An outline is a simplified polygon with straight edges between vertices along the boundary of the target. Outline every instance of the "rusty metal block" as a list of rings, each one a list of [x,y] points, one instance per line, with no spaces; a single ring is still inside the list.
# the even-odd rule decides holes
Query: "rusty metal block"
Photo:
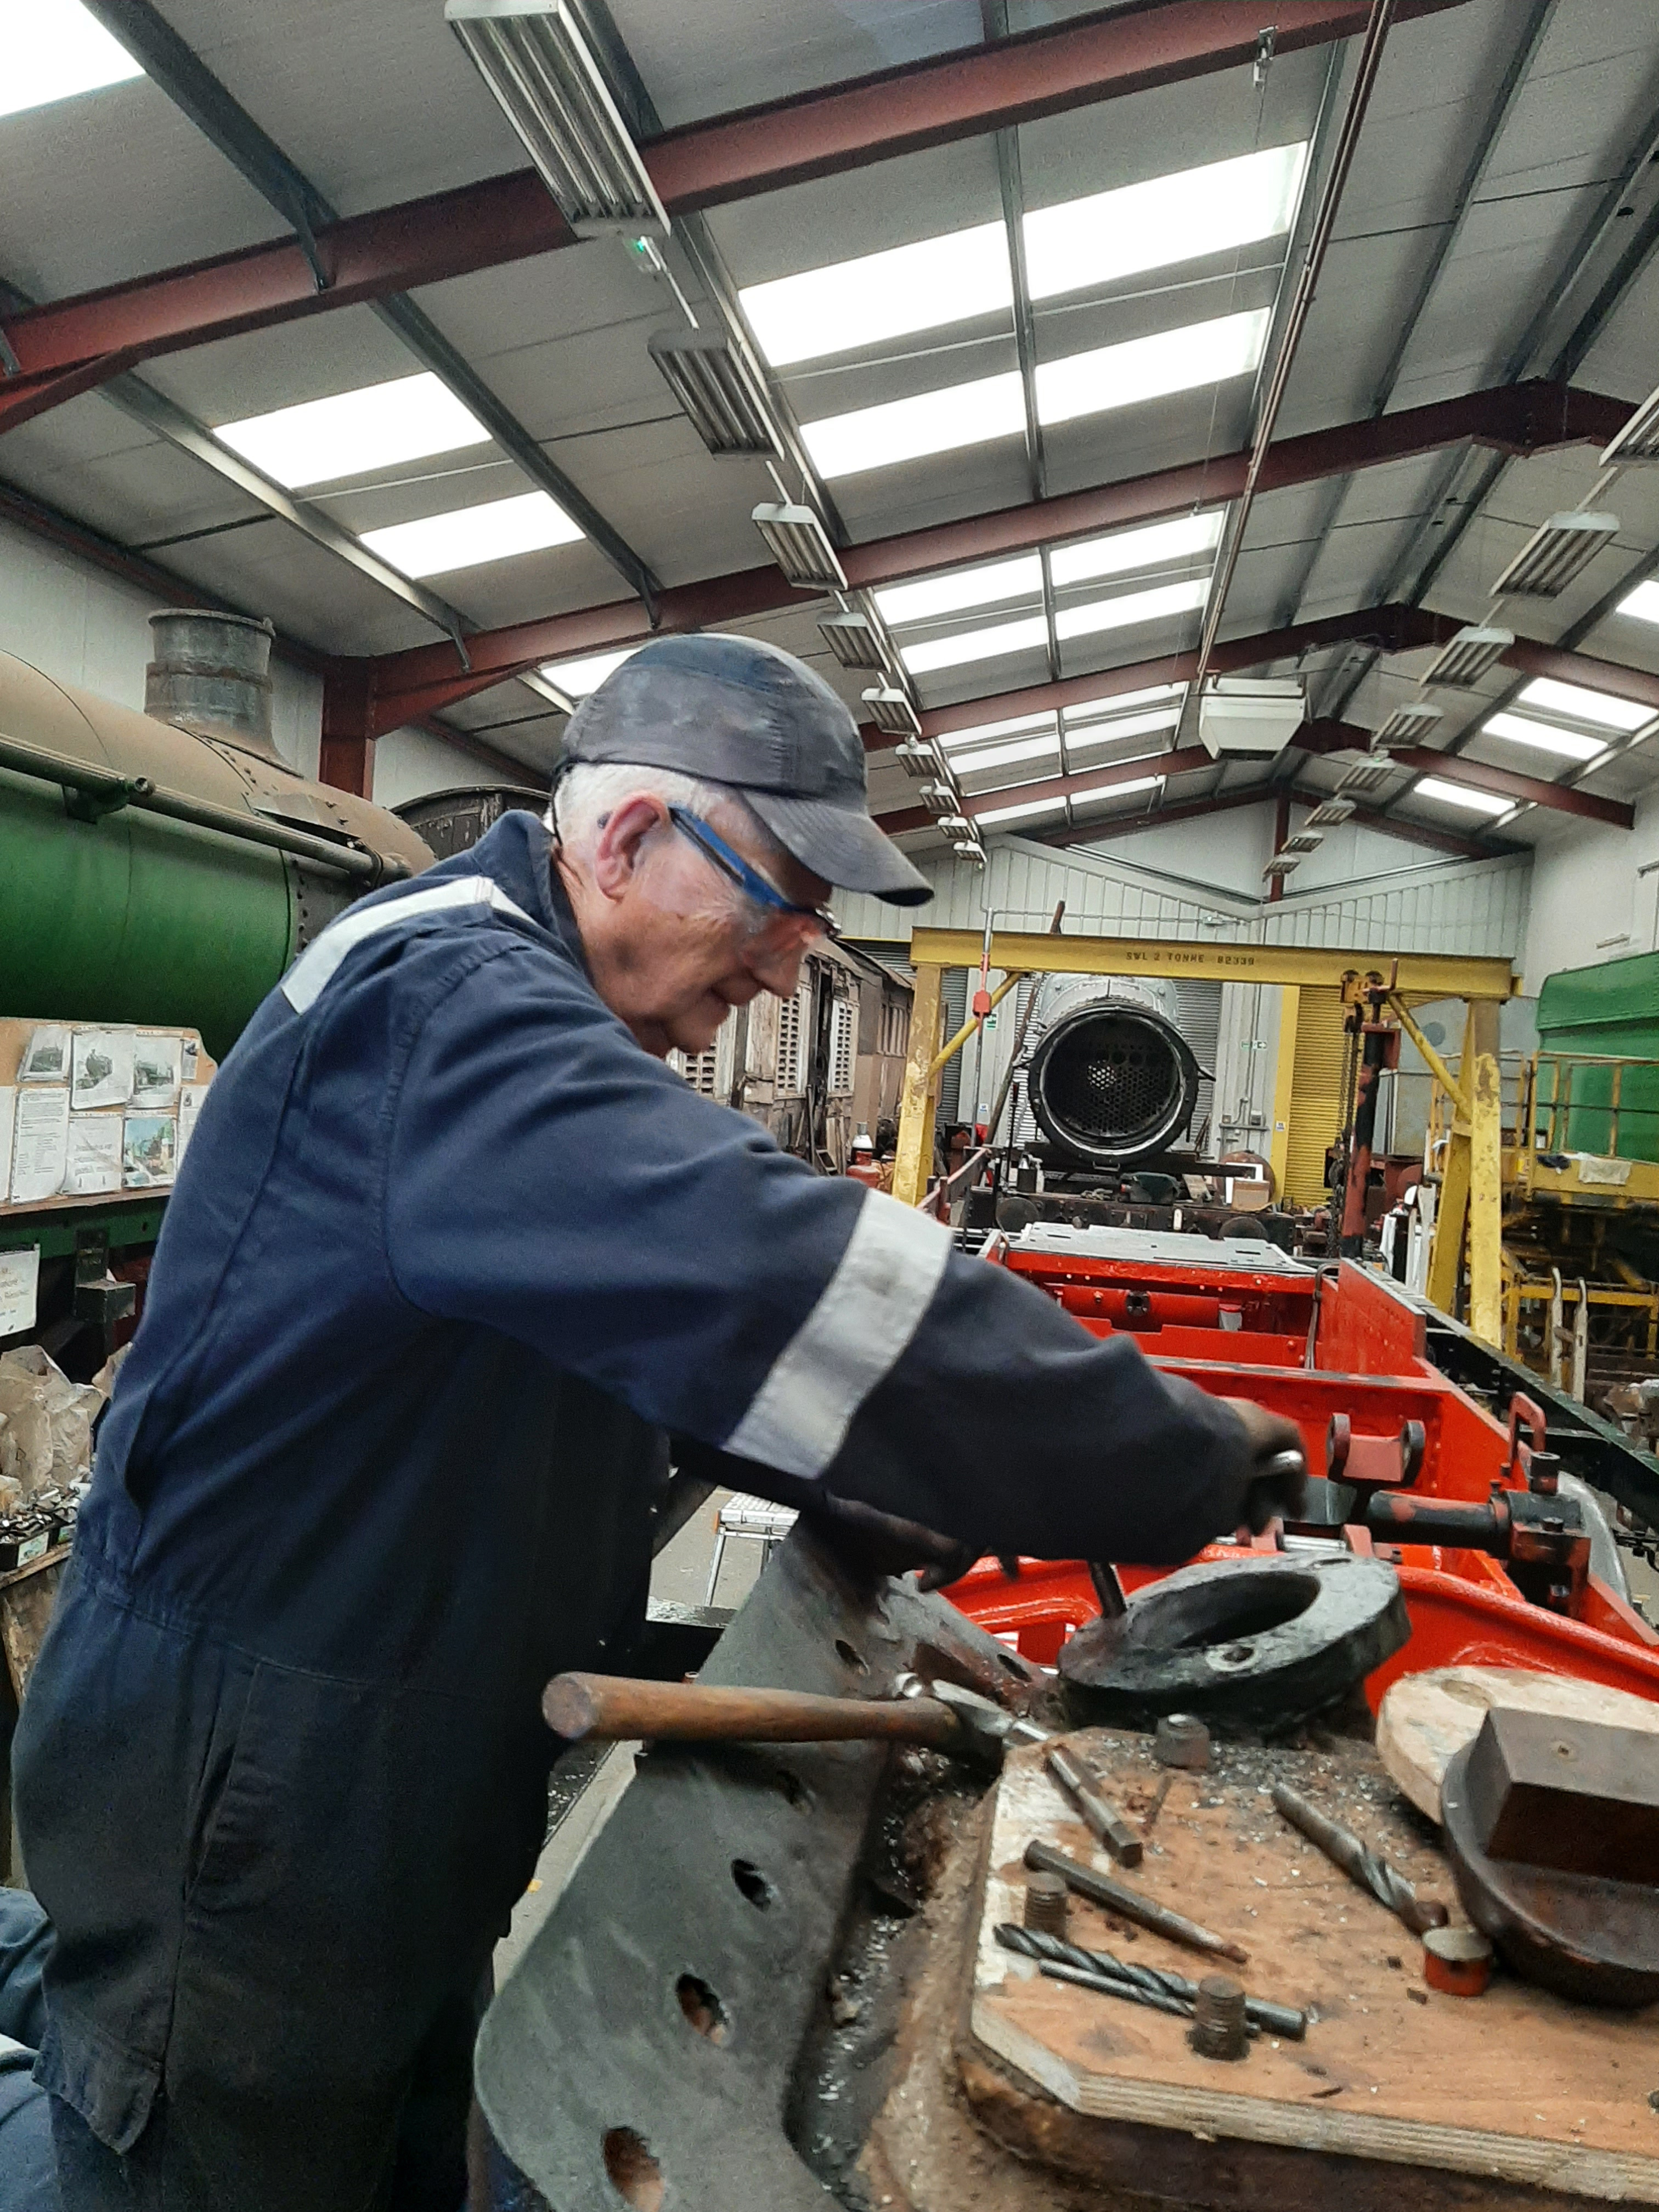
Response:
[[[1541,1713],[1495,1708],[1488,1712],[1469,1755],[1467,1791],[1476,1833],[1487,1856],[1563,1872],[1633,1882],[1652,1882],[1659,1870],[1659,1760],[1653,1739],[1639,1731]]]

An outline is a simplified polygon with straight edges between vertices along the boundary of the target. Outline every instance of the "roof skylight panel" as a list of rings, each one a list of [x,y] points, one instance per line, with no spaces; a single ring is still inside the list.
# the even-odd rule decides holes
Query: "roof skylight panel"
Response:
[[[1607,750],[1607,739],[1585,734],[1508,712],[1493,713],[1480,726],[1482,734],[1582,763],[1600,758]]]
[[[969,776],[1001,767],[1042,759],[1058,760],[1060,750],[1059,735],[1054,731],[985,748],[964,753],[953,750],[950,756],[951,768],[960,776]]]
[[[1424,776],[1412,787],[1413,794],[1442,804],[1494,817],[1510,813],[1515,806],[1514,800],[1431,776]]]
[[[1166,565],[1215,550],[1221,534],[1224,510],[1218,508],[1057,547],[1050,555],[1050,574],[1056,588],[1105,576]]]
[[[1228,159],[1029,212],[1024,218],[1024,242],[1030,294],[1034,302],[1109,283],[1146,270],[1233,249],[1286,233],[1293,222],[1305,167],[1308,143],[1302,142]]]
[[[1619,613],[1647,622],[1659,623],[1659,582],[1650,580],[1638,585],[1618,605]]]
[[[546,491],[538,491],[361,533],[362,543],[407,576],[420,579],[580,540],[584,534]]]
[[[1536,679],[1525,685],[1518,696],[1517,703],[1625,732],[1633,732],[1659,716],[1659,709],[1586,688],[1551,679]]]
[[[1054,731],[1055,717],[1053,709],[1042,711],[953,732],[942,736],[935,741],[953,757],[958,750],[996,738],[1047,728],[1052,736]]]
[[[434,374],[423,372],[215,427],[214,436],[290,490],[305,488],[489,441],[489,434]]]
[[[877,590],[874,595],[878,611],[890,625],[902,626],[984,605],[1041,594],[1042,568],[1040,557],[1034,554],[950,572],[936,577]]]
[[[1056,635],[1063,641],[1146,623],[1203,608],[1212,580],[1206,575],[1124,594],[1057,611],[1055,620]]]
[[[3,45],[5,65],[0,70],[0,117],[22,112],[143,76],[143,68],[78,0],[21,0],[5,10]]]
[[[1046,646],[1048,635],[1046,618],[1041,614],[960,632],[941,638],[924,641],[901,648],[901,658],[908,672],[918,675]]]
[[[1018,819],[1033,818],[1040,815],[1058,814],[1065,811],[1066,803],[1064,798],[1024,802],[997,809],[976,812],[973,818],[980,829]]]
[[[1072,794],[1071,803],[1074,811],[1079,808],[1097,805],[1159,787],[1167,779],[1162,775],[1150,775],[1100,788],[1092,792]]]
[[[1165,397],[1252,372],[1261,364],[1271,314],[1265,307],[1125,341],[1036,367],[1036,412],[1045,427]],[[1024,433],[1024,411],[1021,378],[1017,370],[854,410],[802,425],[803,440],[820,476],[831,480]]]
[[[539,672],[545,679],[572,699],[580,699],[597,689],[605,679],[640,648],[633,647],[543,665]]]
[[[1254,372],[1261,362],[1268,331],[1270,309],[1246,311],[1125,341],[1037,365],[1034,376],[1038,419],[1046,427],[1175,394]]]
[[[1012,283],[1005,226],[999,221],[744,288],[739,293],[739,302],[769,364],[776,368],[862,348],[928,329],[1012,308]]]
[[[1179,721],[1180,709],[1176,704],[1164,708],[1157,708],[1074,729],[1068,724],[1066,736],[1067,750],[1073,753],[1109,743],[1128,740],[1174,728]]]

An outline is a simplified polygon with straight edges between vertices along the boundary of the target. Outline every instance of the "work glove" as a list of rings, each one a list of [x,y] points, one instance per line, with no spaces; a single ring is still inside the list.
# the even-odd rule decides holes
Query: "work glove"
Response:
[[[1274,1518],[1299,1519],[1305,1510],[1308,1470],[1301,1431],[1294,1422],[1249,1399],[1229,1397],[1224,1401],[1245,1427],[1250,1462],[1241,1509],[1241,1525],[1255,1535],[1262,1533]]]

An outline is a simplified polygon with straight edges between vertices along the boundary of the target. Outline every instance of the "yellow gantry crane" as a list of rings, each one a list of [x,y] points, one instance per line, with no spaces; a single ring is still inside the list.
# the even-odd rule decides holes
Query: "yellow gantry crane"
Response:
[[[1519,987],[1508,959],[1437,954],[1388,955],[1320,947],[995,931],[987,941],[973,932],[917,928],[909,946],[915,991],[893,1185],[894,1195],[914,1206],[926,1197],[933,1158],[940,1073],[994,1004],[1025,975],[1050,975],[1192,978],[1302,988],[1387,984],[1389,1003],[1452,1101],[1455,1116],[1437,1215],[1428,1296],[1449,1312],[1468,1246],[1470,1328],[1495,1346],[1502,1335],[1502,1144],[1498,1009]],[[1405,995],[1417,999],[1455,998],[1468,1002],[1462,1079],[1455,1079],[1416,1026]],[[980,1014],[941,1045],[942,984],[947,968],[1000,969],[1005,978]],[[1287,1053],[1293,1053],[1296,1022],[1281,1010],[1276,1100],[1289,1097]]]

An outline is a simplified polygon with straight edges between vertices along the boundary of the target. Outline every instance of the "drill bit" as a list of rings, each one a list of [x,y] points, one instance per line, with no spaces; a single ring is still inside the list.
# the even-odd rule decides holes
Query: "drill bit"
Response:
[[[1273,1802],[1284,1817],[1358,1886],[1365,1889],[1417,1935],[1448,1923],[1447,1906],[1438,1899],[1419,1897],[1411,1881],[1387,1861],[1370,1850],[1358,1835],[1333,1820],[1297,1792],[1281,1782],[1272,1787]]]
[[[1030,1928],[1009,1928],[1013,1941],[1006,1941],[1000,1928],[995,1932],[1005,1947],[1041,1961],[1066,1966],[1073,1971],[1122,1981],[1152,1995],[1173,1998],[1190,2006],[1196,1997],[1197,1984],[1175,1972],[1124,1962],[1109,1952],[1090,1950]],[[1307,2015],[1299,2009],[1270,2001],[1246,1997],[1246,2017],[1252,2026],[1288,2039],[1303,2040],[1307,2028]]]
[[[1145,1852],[1142,1839],[1099,1789],[1097,1776],[1067,1744],[1054,1739],[1045,1748],[1045,1764],[1070,1800],[1077,1806],[1085,1824],[1101,1844],[1121,1863],[1131,1869],[1140,1864]]]
[[[1046,1947],[1058,1941],[1007,1923],[995,1927],[995,1938],[1004,1948],[1035,1960],[1044,1977],[1063,1980],[1181,2018],[1191,2019],[1193,2008],[1190,2002],[1140,1986],[1138,1983],[1101,1972],[1087,1963],[1091,1955],[1063,1942],[1058,1943],[1058,1955],[1051,1955]],[[1039,1942],[1046,1948],[1035,1948]]]
[[[1027,1868],[1060,1874],[1071,1889],[1113,1913],[1187,1947],[1246,1963],[1249,1954],[1243,1948],[1081,1863],[1051,1846],[1035,1840],[1027,1846],[1024,1859]]]

